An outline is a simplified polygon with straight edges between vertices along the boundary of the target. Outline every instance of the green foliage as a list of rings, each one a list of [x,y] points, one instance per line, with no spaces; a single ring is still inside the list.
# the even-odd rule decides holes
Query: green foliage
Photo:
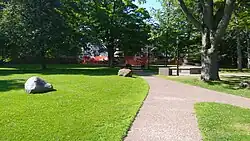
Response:
[[[158,22],[158,23],[152,31],[151,34],[151,38],[160,51],[165,51],[166,49],[169,55],[174,57],[176,53],[177,47],[177,42],[179,45],[179,49],[180,53],[189,54],[187,53],[194,54],[195,52],[199,52],[199,41],[196,40],[200,39],[200,37],[198,32],[197,31],[187,20],[185,16],[182,12],[180,8],[173,3],[169,2],[161,1],[162,5],[162,9],[155,10],[154,12],[154,16]],[[177,40],[178,37],[178,42]]]
[[[17,57],[30,55],[39,56],[42,62],[43,58],[51,58],[61,56],[77,56],[81,51],[82,47],[87,47],[88,44],[93,44],[107,47],[109,49],[113,49],[108,53],[113,54],[115,48],[118,48],[126,53],[128,52],[135,53],[140,51],[148,42],[150,26],[147,22],[150,17],[149,13],[143,8],[139,8],[135,5],[133,0],[112,0],[108,1],[104,0],[59,0],[51,0],[47,1],[43,0],[29,0],[25,1],[19,0],[15,1],[11,0],[2,3],[4,10],[0,10],[0,28],[1,32],[0,39],[3,44],[1,51],[7,56],[10,54]]]
[[[119,48],[127,53],[130,52],[136,53],[147,44],[148,35],[150,28],[146,22],[150,17],[149,13],[143,8],[139,8],[134,4],[132,0],[125,0],[127,1],[119,0],[112,0],[110,1],[95,1],[96,13],[95,17],[98,23],[97,26],[98,26],[97,31],[99,38],[101,38],[103,43],[109,48]]]
[[[45,58],[60,56],[61,54],[66,55],[77,55],[79,51],[78,48],[81,47],[76,45],[77,41],[76,35],[74,31],[66,21],[64,17],[59,13],[61,7],[57,6],[54,0],[45,1],[43,0],[14,1],[10,1],[6,2],[1,23],[1,29],[5,35],[8,39],[8,46],[15,49],[15,53],[11,53],[16,57],[27,56],[31,55],[40,57],[42,64]]]

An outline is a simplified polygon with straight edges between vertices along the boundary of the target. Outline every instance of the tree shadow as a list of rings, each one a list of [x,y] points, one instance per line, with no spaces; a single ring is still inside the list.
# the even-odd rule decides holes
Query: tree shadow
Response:
[[[155,72],[153,72],[149,70],[133,70],[133,73],[139,76],[153,76],[158,74]]]
[[[250,71],[249,69],[244,69],[240,71],[237,69],[220,69],[220,72],[224,72],[233,73],[249,73]]]
[[[25,81],[24,79],[13,79],[9,80],[0,80],[0,92],[4,92],[12,90],[15,90],[24,89],[24,85]]]
[[[40,95],[49,94],[53,92],[57,91],[57,89],[54,89],[50,90],[42,92],[29,93],[29,95]]]
[[[221,81],[215,81],[205,82],[210,85],[214,85],[221,86],[227,89],[238,90],[239,88],[240,90],[239,85],[242,81],[250,81],[250,76],[244,76],[233,75],[229,76],[223,76]]]
[[[81,75],[98,76],[115,75],[117,74],[118,70],[118,68],[64,68],[58,68],[60,69],[54,68],[50,68],[48,69],[43,70],[37,69],[18,69],[14,70],[12,69],[0,69],[0,76],[5,76],[15,74],[28,74],[26,73],[35,74],[53,75],[58,75],[62,74],[67,75]]]

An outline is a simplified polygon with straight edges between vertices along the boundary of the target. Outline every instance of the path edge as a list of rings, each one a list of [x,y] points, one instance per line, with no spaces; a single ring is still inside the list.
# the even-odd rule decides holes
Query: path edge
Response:
[[[129,131],[131,131],[131,129],[135,121],[138,116],[139,112],[140,112],[142,107],[143,107],[144,104],[146,99],[148,98],[150,90],[150,85],[149,84],[143,77],[139,76],[137,76],[144,80],[145,81],[148,87],[148,90],[146,95],[138,109],[138,110],[135,115],[132,119],[131,122],[126,130],[125,134],[122,138],[121,140],[124,141],[128,135]]]

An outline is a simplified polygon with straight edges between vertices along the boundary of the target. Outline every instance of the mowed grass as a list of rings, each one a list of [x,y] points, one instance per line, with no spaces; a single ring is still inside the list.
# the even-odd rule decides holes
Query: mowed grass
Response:
[[[204,82],[199,79],[199,77],[191,76],[178,76],[180,77],[174,76],[159,76],[161,77],[170,80],[176,81],[187,84],[197,86],[208,89],[226,93],[236,95],[245,97],[250,98],[250,90],[248,89],[240,89],[239,86],[240,82],[245,81],[250,81],[250,76],[221,76],[221,81],[218,81]]]
[[[60,69],[52,68],[44,71],[33,69],[13,69],[4,68],[0,69],[0,139],[5,141],[10,140],[22,141],[35,140],[88,140],[97,141],[101,140],[114,141],[120,140],[124,137],[141,105],[148,92],[148,86],[146,82],[140,78],[125,78],[116,76],[117,70],[104,68],[85,68],[70,66],[71,68],[63,65]],[[25,93],[23,87],[26,80],[32,76],[38,76],[44,79],[48,82],[52,84],[57,91],[44,94],[29,95]]]
[[[198,120],[200,130],[201,130],[203,138],[204,141],[249,141],[250,139],[250,109],[246,109],[230,105],[213,103],[199,103],[195,105],[195,108]]]

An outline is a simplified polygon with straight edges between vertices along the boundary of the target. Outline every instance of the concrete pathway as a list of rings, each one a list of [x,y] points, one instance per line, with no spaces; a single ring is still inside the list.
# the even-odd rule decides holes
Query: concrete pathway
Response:
[[[145,101],[136,118],[125,140],[126,141],[198,141],[202,140],[201,134],[198,128],[198,125],[194,109],[194,104],[198,102],[214,102],[230,104],[246,108],[250,108],[250,99],[245,98],[237,96],[226,94],[221,93],[209,90],[194,86],[191,86],[163,79],[158,77],[150,76],[141,76],[149,83],[150,87],[149,94]]]

